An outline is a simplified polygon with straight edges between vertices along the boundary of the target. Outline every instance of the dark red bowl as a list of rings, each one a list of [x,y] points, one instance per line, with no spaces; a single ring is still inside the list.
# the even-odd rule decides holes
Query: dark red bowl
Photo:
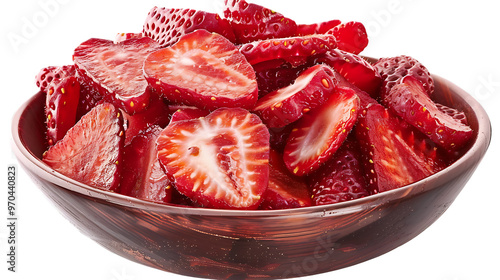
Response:
[[[20,108],[13,119],[12,130],[16,153],[20,163],[40,188],[69,220],[83,233],[111,251],[131,260],[156,268],[175,273],[198,277],[234,279],[247,278],[284,278],[309,275],[330,271],[353,265],[381,255],[407,242],[422,232],[444,213],[465,185],[483,157],[490,143],[491,129],[489,118],[481,106],[468,94],[445,79],[434,76],[436,84],[436,97],[440,103],[465,111],[476,136],[467,151],[459,160],[439,173],[402,188],[352,201],[329,205],[289,210],[252,211],[185,208],[170,205],[156,204],[96,189],[78,182],[56,172],[39,160],[46,147],[44,141],[44,94],[38,93]]]

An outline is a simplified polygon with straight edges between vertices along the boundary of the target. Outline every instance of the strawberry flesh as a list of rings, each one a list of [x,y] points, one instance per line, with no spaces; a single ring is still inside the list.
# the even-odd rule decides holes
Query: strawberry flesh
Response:
[[[168,175],[172,178],[178,191],[200,205],[206,207],[240,209],[255,209],[259,206],[263,194],[267,187],[269,176],[269,132],[258,117],[241,108],[220,108],[203,118],[172,122],[166,127],[157,140],[158,150],[158,157]]]
[[[361,53],[365,49],[368,44],[368,38],[366,30],[363,24],[359,22],[355,22],[351,22],[343,23],[336,26],[330,30],[325,34],[331,34],[335,36],[337,40],[338,47],[339,49],[350,53],[357,54]]]

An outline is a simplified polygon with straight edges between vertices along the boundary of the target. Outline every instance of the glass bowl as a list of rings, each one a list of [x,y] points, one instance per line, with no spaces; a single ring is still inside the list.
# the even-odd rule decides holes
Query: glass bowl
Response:
[[[343,203],[287,210],[248,211],[188,208],[171,205],[157,204],[93,188],[57,173],[41,161],[41,156],[46,148],[44,144],[44,93],[38,92],[21,107],[13,118],[12,128],[15,152],[20,163],[36,184],[61,212],[70,221],[84,234],[111,251],[130,260],[162,270],[190,276],[223,279],[260,278],[286,278],[316,274],[347,267],[377,257],[407,242],[422,232],[444,213],[460,192],[479,164],[490,144],[491,128],[489,118],[479,103],[464,91],[445,79],[434,75],[436,89],[435,96],[438,102],[464,111],[476,135],[467,152],[455,163],[438,173],[402,188]]]

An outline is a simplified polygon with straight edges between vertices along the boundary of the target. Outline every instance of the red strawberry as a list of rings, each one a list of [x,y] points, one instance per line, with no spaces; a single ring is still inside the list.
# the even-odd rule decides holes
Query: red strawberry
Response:
[[[309,206],[312,204],[308,189],[306,183],[299,177],[293,176],[287,169],[282,159],[282,155],[275,151],[271,150],[269,157],[269,182],[268,187],[264,193],[262,202],[259,209],[266,210],[295,208]]]
[[[143,76],[143,71],[142,69],[144,60],[147,55],[158,48],[158,43],[147,37],[137,39],[128,39],[115,45],[111,40],[97,39],[89,39],[76,48],[74,54],[73,59],[83,80],[90,86],[95,89],[109,102],[131,114],[144,110],[148,105],[150,94],[147,83]]]
[[[419,80],[411,76],[407,76],[402,80],[400,84],[394,86],[384,99],[384,103],[405,121],[414,126],[440,146],[448,150],[453,150],[458,149],[466,145],[473,136],[473,130],[467,125],[440,110],[430,98]]]
[[[383,80],[380,95],[382,99],[389,93],[392,87],[398,84],[407,76],[412,76],[421,82],[429,96],[434,92],[434,81],[426,67],[415,59],[409,56],[396,56],[398,57],[382,58],[380,59],[373,65]]]
[[[46,102],[45,112],[46,116],[47,132],[47,139],[49,146],[54,144],[63,138],[67,131],[76,123],[77,109],[79,103],[80,93],[80,85],[75,77],[66,77],[60,80],[56,79],[52,80],[47,87]]]
[[[259,5],[251,3],[248,3],[244,0],[225,0],[224,16],[231,21],[231,24],[236,37],[236,42],[242,44],[254,41],[275,38],[291,37],[297,35],[297,24],[292,20],[285,17],[281,14]]]
[[[43,92],[47,93],[47,90],[50,84],[55,80],[55,84],[67,77],[74,77],[76,74],[76,69],[74,65],[59,66],[61,67],[53,66],[44,68],[37,74],[36,79],[36,84],[38,88]]]
[[[309,36],[297,37],[292,37],[272,39],[262,40],[244,44],[239,47],[240,51],[247,59],[250,64],[254,65],[261,62],[278,59],[282,59],[286,60],[290,58],[295,62],[298,57],[303,57],[303,60],[312,55],[324,53],[331,49],[336,48],[336,41],[334,36],[330,35],[307,35]]]
[[[380,104],[369,106],[360,116],[355,130],[357,139],[361,148],[362,160],[369,188],[372,193],[382,192],[398,188],[422,179],[436,172],[434,168],[438,165],[429,158],[423,158],[420,151],[416,151],[414,143],[408,144],[405,138],[407,138],[405,123],[391,113]]]
[[[296,175],[301,176],[312,172],[329,159],[337,150],[346,138],[357,120],[359,105],[359,99],[353,90],[341,87],[341,91],[333,94],[324,104],[308,114],[304,115],[296,124],[290,135],[284,150],[284,160],[289,170]]]
[[[165,169],[167,174],[173,178],[177,190],[200,205],[207,207],[220,208],[253,209],[257,208],[268,183],[269,173],[268,161],[269,157],[269,132],[258,117],[241,108],[223,108],[216,110],[204,118],[172,122],[161,134],[157,141],[158,149],[158,157]]]
[[[171,105],[169,108],[170,111],[173,111],[170,121],[171,122],[194,119],[207,116],[209,113],[208,111],[200,109],[196,107],[188,106]]]
[[[124,148],[123,155],[123,162],[122,175],[120,185],[120,193],[137,198],[154,202],[165,203],[170,202],[173,188],[167,176],[163,171],[157,156],[156,141],[163,129],[158,126],[154,125],[134,137],[130,144]]]
[[[360,156],[358,151],[357,144],[352,144],[350,137],[334,155],[332,159],[325,163],[322,167],[311,174],[309,186],[312,196],[313,205],[321,205],[337,203],[364,197],[370,195],[367,184],[365,181],[360,162]]]
[[[337,82],[332,79],[333,75],[333,70],[327,66],[321,65],[316,65],[306,70],[295,80],[294,84],[268,94],[259,100],[253,109],[269,127],[282,127],[299,119],[306,113],[314,109],[325,102],[336,89]]]
[[[66,134],[64,138],[48,149],[43,156],[43,161],[53,169],[73,179],[88,185],[104,190],[115,191],[119,184],[120,167],[122,163],[122,154],[124,133],[123,130],[123,121],[120,112],[112,105],[108,103],[104,103],[95,107],[87,114],[80,119]]]
[[[340,20],[334,19],[336,20],[332,20],[324,22],[311,24],[298,24],[297,27],[297,34],[300,36],[316,34],[324,34],[336,26],[337,26],[342,23],[341,22]]]
[[[454,119],[460,122],[465,125],[469,125],[468,122],[467,117],[463,111],[460,111],[454,108],[451,108],[442,104],[436,103],[435,102],[436,107],[442,112],[450,116]]]
[[[77,120],[78,120],[96,106],[104,102],[103,98],[104,98],[98,90],[85,82],[85,78],[82,78],[80,74],[76,74],[78,80],[80,84],[80,99],[79,104],[77,110]]]
[[[167,47],[174,44],[184,35],[199,29],[204,29],[210,32],[214,32],[222,35],[232,42],[235,42],[235,37],[229,21],[220,17],[219,15],[212,13],[190,9],[171,9],[154,7],[150,11],[143,26],[143,34],[159,42],[161,47]]]
[[[273,60],[259,63],[253,66],[254,70],[255,70],[259,93],[259,97],[262,97],[267,94],[278,89],[283,88],[292,84],[299,75],[299,74],[309,67],[306,64],[294,67],[293,65],[281,59]]]
[[[203,30],[198,30],[184,36],[174,46],[156,51],[147,57],[144,64],[144,73],[149,83],[168,100],[175,103],[181,103],[207,109],[214,109],[220,107],[238,107],[249,108],[253,107],[257,99],[258,93],[257,84],[254,70],[244,57],[233,44],[221,35]]]
[[[290,134],[294,127],[294,123],[293,123],[284,127],[274,128],[272,128],[268,127],[270,134],[270,147],[273,149],[282,153],[286,144],[288,138]]]
[[[115,38],[115,44],[117,44],[126,40],[131,39],[139,39],[144,37],[145,35],[142,33],[118,33]]]
[[[336,26],[325,34],[332,34],[336,37],[338,46],[339,49],[348,52],[355,54],[359,54],[365,49],[368,44],[368,38],[365,27],[362,23],[358,22],[346,22],[348,23],[343,23]]]
[[[374,67],[361,57],[357,55],[340,50],[334,49],[335,50],[330,50],[324,54],[314,56],[313,61],[314,64],[323,63],[330,66],[343,76],[351,83],[362,90],[368,93],[374,98],[378,96],[379,90],[382,80],[380,76]]]

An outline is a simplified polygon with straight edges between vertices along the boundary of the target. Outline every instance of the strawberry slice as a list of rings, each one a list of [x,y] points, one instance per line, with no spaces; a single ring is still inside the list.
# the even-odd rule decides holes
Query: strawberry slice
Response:
[[[77,71],[76,75],[78,80],[80,84],[80,99],[79,104],[77,110],[77,121],[86,114],[93,108],[99,104],[104,103],[104,98],[98,90],[91,85],[89,85],[81,76]]]
[[[359,104],[359,99],[353,90],[341,87],[340,91],[332,95],[324,104],[308,114],[306,114],[297,122],[289,137],[284,150],[284,160],[288,168],[294,174],[300,176],[310,173],[317,169],[333,155],[344,141],[356,122],[358,114]]]
[[[336,26],[330,30],[325,34],[331,34],[336,37],[339,49],[350,53],[357,54],[361,53],[365,49],[368,44],[368,38],[366,30],[362,23],[358,22],[350,21],[352,22],[343,23]]]
[[[97,39],[90,39],[84,42],[75,49],[73,59],[80,75],[85,82],[87,84],[96,90],[109,102],[130,114],[136,113],[147,108],[151,94],[148,88],[148,84],[144,78],[142,68],[145,57],[150,53],[158,48],[158,44],[153,40],[147,37],[137,39],[128,39],[115,45],[111,40]]]
[[[319,23],[307,24],[298,24],[297,27],[297,33],[300,37],[301,36],[316,34],[324,34],[326,33],[333,28],[338,25],[341,24],[341,20],[336,19],[328,21]]]
[[[278,59],[282,59],[286,60],[292,58],[295,63],[298,57],[302,57],[304,61],[308,57],[315,54],[322,54],[328,51],[328,50],[336,48],[336,38],[332,35],[308,35],[308,36],[271,39],[263,40],[244,44],[239,47],[240,52],[244,54],[250,64],[254,65],[261,62]]]
[[[154,125],[134,137],[130,144],[123,149],[123,160],[122,175],[120,183],[120,193],[130,196],[149,201],[161,203],[166,203],[170,202],[173,188],[167,176],[163,171],[157,156],[156,141],[163,129],[158,126]]]
[[[334,49],[320,55],[316,55],[312,58],[313,64],[323,63],[328,65],[336,70],[340,74],[345,77],[348,81],[360,89],[368,93],[375,98],[378,96],[382,80],[375,68],[360,56],[337,49]]]
[[[363,175],[357,143],[354,143],[350,136],[329,161],[324,164],[321,168],[312,173],[309,177],[310,178],[309,187],[312,197],[313,205],[321,205],[337,203],[365,197],[369,195],[368,187]]]
[[[269,132],[258,117],[241,108],[220,108],[203,118],[172,122],[167,127],[161,134],[157,140],[158,150],[158,157],[169,176],[174,179],[174,183],[178,191],[202,206],[217,208],[256,209],[261,201],[262,195],[267,187],[269,175]]]
[[[425,134],[437,144],[442,147],[448,150],[453,150],[461,148],[468,143],[473,136],[473,130],[461,121],[440,110],[436,104],[431,100],[421,82],[412,76],[407,76],[402,80],[400,84],[393,86],[383,102],[399,116]]]
[[[95,107],[87,114],[80,119],[66,134],[62,139],[44,153],[43,158],[44,162],[56,171],[73,179],[96,188],[112,191],[116,190],[119,184],[120,168],[122,161],[123,138],[124,138],[122,115],[112,104],[105,103]]]
[[[57,83],[67,77],[74,77],[76,74],[76,69],[74,65],[66,65],[64,66],[52,66],[46,67],[40,70],[36,77],[36,86],[39,87],[40,91],[47,93],[48,88],[52,82]]]
[[[402,82],[403,78],[407,76],[412,76],[421,82],[429,96],[431,96],[434,90],[434,82],[432,77],[426,67],[417,60],[409,56],[403,56],[399,56],[379,59],[374,65],[375,68],[383,80],[380,95],[382,99],[389,93],[392,87]]]
[[[398,188],[422,179],[436,172],[435,168],[437,164],[432,161],[432,158],[426,158],[422,157],[420,151],[416,151],[414,145],[407,143],[405,129],[406,124],[381,105],[376,104],[367,108],[364,113],[360,115],[355,131],[357,139],[360,145],[365,174],[369,187],[371,193],[383,192]]]
[[[255,70],[259,93],[259,97],[262,97],[271,92],[290,85],[295,81],[301,72],[308,68],[308,65],[293,66],[292,64],[280,59],[262,62],[252,66]]]
[[[155,7],[150,10],[143,26],[143,34],[157,41],[162,48],[170,46],[176,43],[184,35],[199,29],[204,29],[210,32],[214,32],[222,35],[232,42],[235,42],[235,36],[228,20],[220,17],[219,15],[212,13],[190,9],[172,9]]]
[[[297,35],[297,24],[292,20],[285,17],[281,14],[259,5],[251,3],[248,3],[244,0],[225,0],[224,17],[230,20],[238,44],[242,44],[254,41],[275,38],[291,37]]]
[[[282,127],[299,119],[306,113],[314,109],[325,102],[336,89],[337,82],[332,79],[333,75],[333,70],[327,66],[321,65],[317,65],[308,69],[301,74],[292,85],[278,90],[268,94],[259,100],[253,109],[269,127]]]
[[[442,112],[450,116],[454,119],[460,122],[465,125],[469,125],[467,118],[464,112],[457,109],[446,106],[442,104],[436,103],[435,102],[436,107]]]
[[[294,176],[289,172],[284,163],[281,154],[273,150],[270,150],[269,161],[269,185],[263,195],[263,199],[259,208],[263,210],[284,209],[296,208],[310,206],[312,204],[307,185],[302,178]]]
[[[148,56],[144,63],[144,72],[149,84],[171,102],[185,104],[207,109],[215,109],[221,107],[235,107],[250,108],[254,106],[258,96],[257,84],[254,70],[238,50],[236,46],[221,35],[203,30],[198,30],[182,37],[180,41],[171,47],[159,50]]]

